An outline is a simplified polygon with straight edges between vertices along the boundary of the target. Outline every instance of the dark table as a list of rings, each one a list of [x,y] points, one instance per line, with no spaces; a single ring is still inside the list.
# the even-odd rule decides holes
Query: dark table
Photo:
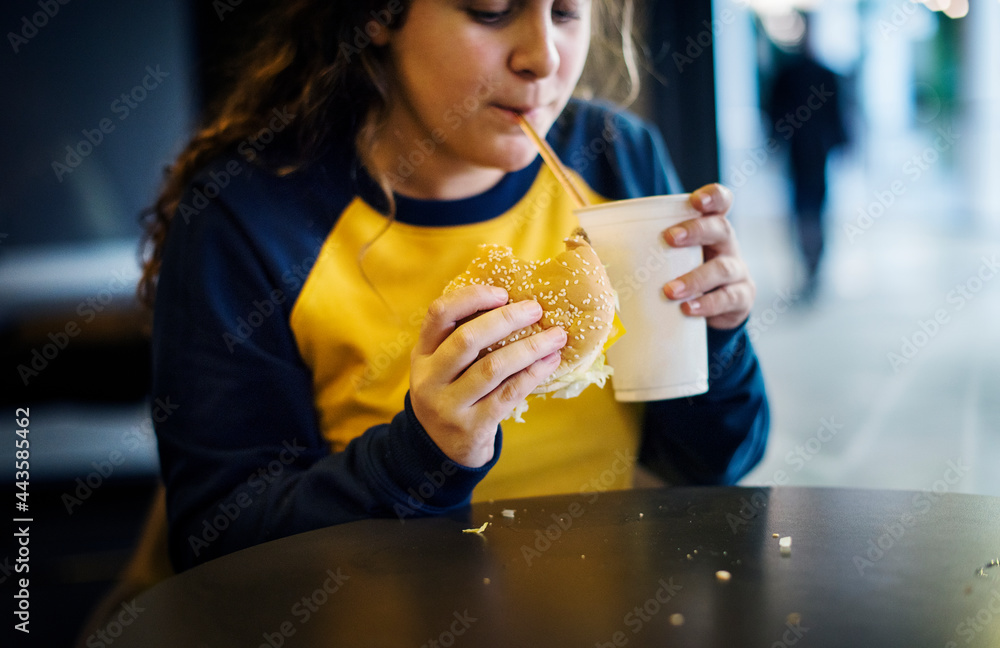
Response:
[[[458,518],[370,520],[305,533],[244,550],[170,578],[137,598],[130,622],[112,644],[115,648],[266,646],[425,647],[561,646],[844,647],[1000,646],[1000,535],[1000,498],[942,493],[837,489],[682,488],[581,494],[477,504]],[[784,556],[775,535],[792,537],[790,552]],[[490,521],[482,535],[462,531]]]

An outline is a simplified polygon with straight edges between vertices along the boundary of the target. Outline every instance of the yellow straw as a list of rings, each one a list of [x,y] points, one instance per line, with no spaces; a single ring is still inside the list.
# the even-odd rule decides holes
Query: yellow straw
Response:
[[[577,208],[587,207],[588,203],[576,186],[568,172],[546,141],[540,137],[523,115],[519,113],[517,115],[521,129],[534,143],[546,164],[570,197]]]

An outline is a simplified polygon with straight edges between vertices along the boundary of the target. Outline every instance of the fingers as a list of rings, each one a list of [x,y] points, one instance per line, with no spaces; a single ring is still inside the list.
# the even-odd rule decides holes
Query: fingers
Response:
[[[690,299],[681,306],[685,314],[703,316],[709,319],[709,324],[715,328],[731,328],[742,322],[748,315],[753,303],[756,289],[745,263],[740,257],[722,255],[711,259],[697,268],[668,283],[664,288],[664,294],[671,299]]]
[[[476,360],[482,350],[535,324],[542,317],[542,307],[534,300],[526,300],[497,308],[459,326],[440,346],[437,353],[442,371],[451,375],[457,376]]]
[[[725,214],[731,209],[734,198],[733,192],[725,186],[717,183],[713,183],[702,187],[691,193],[690,201],[694,208],[706,215],[713,214]]]
[[[698,298],[682,304],[682,311],[688,315],[701,316],[705,317],[709,326],[718,329],[730,329],[739,325],[748,317],[754,301],[756,289],[754,283],[750,280],[726,285],[705,294]]]
[[[556,351],[534,362],[523,370],[511,376],[502,382],[486,397],[479,402],[489,410],[489,415],[498,418],[505,418],[520,403],[525,400],[538,385],[545,381],[559,365],[562,356]]]
[[[664,288],[665,295],[671,299],[684,299],[705,293],[725,285],[740,282],[749,278],[749,272],[745,263],[740,258],[731,256],[717,256],[678,278],[669,282]]]
[[[721,252],[727,252],[735,248],[737,244],[734,230],[729,220],[723,216],[706,216],[682,222],[667,229],[663,235],[665,241],[673,247],[710,246],[717,248]]]
[[[432,302],[424,319],[419,337],[413,352],[422,355],[431,355],[455,329],[460,321],[482,311],[494,309],[507,303],[508,298],[507,292],[500,288],[478,285],[471,285],[445,294]]]
[[[554,327],[540,333],[532,335],[500,348],[486,355],[473,364],[456,382],[455,387],[463,400],[474,401],[492,397],[495,405],[500,407],[504,416],[512,407],[523,399],[555,370],[560,360],[559,352],[566,344],[567,334],[561,327]]]

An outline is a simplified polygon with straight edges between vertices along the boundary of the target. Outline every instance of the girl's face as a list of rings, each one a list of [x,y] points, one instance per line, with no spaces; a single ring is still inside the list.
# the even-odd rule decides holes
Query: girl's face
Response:
[[[467,175],[477,169],[504,173],[526,167],[538,153],[519,127],[514,112],[522,112],[539,133],[546,133],[567,103],[581,75],[588,52],[591,30],[591,0],[413,0],[402,28],[384,31],[382,41],[389,49],[394,68],[391,90],[392,103],[385,135],[380,138],[381,156],[396,177],[438,175]]]

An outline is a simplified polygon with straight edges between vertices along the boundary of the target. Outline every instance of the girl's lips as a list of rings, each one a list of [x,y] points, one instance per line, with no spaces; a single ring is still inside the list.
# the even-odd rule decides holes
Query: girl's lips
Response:
[[[532,116],[537,112],[538,108],[528,107],[514,107],[497,104],[493,104],[493,107],[497,109],[507,118],[514,123],[518,123],[518,114],[523,115],[526,119],[531,120]]]

